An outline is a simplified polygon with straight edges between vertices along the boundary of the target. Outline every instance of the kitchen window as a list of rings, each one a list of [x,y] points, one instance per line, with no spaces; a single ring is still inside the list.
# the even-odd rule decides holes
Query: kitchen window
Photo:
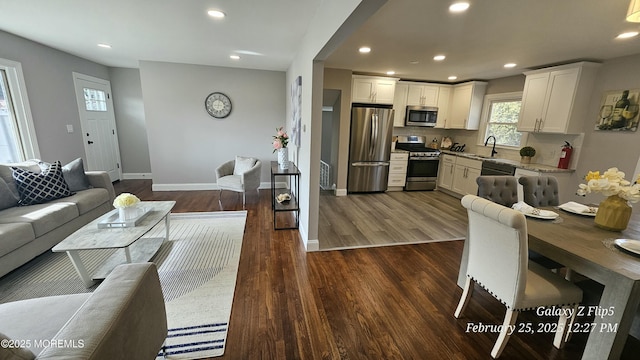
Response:
[[[30,111],[21,64],[13,61],[0,58],[0,162],[10,163],[22,161],[31,158],[39,158],[39,153],[35,135],[35,131]]]
[[[480,140],[483,142],[490,136],[495,136],[496,140],[496,145],[507,147],[520,148],[522,144],[526,141],[524,133],[517,131],[518,122],[521,105],[522,92],[514,92],[516,93],[494,94],[485,96],[485,100],[483,108],[483,124],[485,124],[484,138]]]

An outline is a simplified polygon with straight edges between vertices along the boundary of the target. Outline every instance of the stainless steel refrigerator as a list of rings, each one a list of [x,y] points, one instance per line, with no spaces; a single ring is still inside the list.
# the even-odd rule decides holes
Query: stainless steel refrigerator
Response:
[[[371,107],[353,106],[352,111],[348,178],[347,187],[347,192],[379,192],[386,191],[388,179],[393,125],[393,117],[394,111],[390,107]]]

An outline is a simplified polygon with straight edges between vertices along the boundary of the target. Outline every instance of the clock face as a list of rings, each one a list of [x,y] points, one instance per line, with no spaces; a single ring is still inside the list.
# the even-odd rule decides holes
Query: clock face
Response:
[[[208,113],[212,116],[216,118],[224,118],[228,116],[231,112],[232,106],[231,102],[228,96],[222,93],[218,92],[214,92],[207,96],[205,103],[205,107]]]

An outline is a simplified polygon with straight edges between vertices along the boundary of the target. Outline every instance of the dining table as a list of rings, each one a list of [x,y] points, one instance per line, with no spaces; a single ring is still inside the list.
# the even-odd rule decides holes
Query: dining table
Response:
[[[582,359],[619,359],[622,352],[640,303],[640,254],[621,248],[614,243],[616,239],[640,240],[640,214],[634,211],[626,229],[622,231],[612,231],[601,229],[595,225],[593,216],[568,212],[555,207],[543,207],[542,210],[555,211],[559,215],[553,219],[542,219],[527,215],[528,248],[539,253],[590,279],[604,285],[604,289],[599,304],[580,306],[576,322],[571,330],[589,333]],[[457,285],[462,287],[466,278],[467,246],[465,242]],[[580,322],[581,318],[589,318],[588,322]]]

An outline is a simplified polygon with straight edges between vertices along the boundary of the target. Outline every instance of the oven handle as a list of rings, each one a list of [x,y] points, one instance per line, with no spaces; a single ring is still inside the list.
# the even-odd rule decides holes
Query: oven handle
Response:
[[[418,161],[438,161],[439,159],[439,157],[410,157],[409,160]]]
[[[387,162],[355,162],[350,165],[355,166],[370,167],[383,166],[388,166],[391,164]]]

